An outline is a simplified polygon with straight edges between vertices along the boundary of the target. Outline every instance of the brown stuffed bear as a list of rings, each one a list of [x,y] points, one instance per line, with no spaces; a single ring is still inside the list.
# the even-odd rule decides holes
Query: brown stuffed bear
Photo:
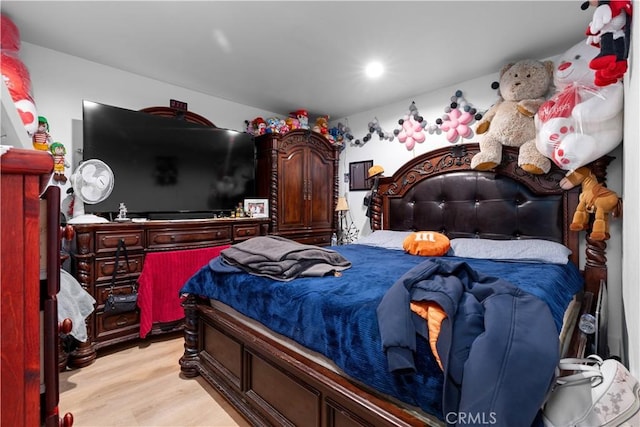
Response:
[[[534,117],[552,86],[554,65],[552,61],[540,61],[527,59],[505,65],[500,72],[499,87],[501,98],[492,106],[478,123],[475,133],[484,135],[479,142],[480,150],[472,159],[471,168],[479,170],[491,170],[501,163],[502,157],[502,146],[508,146],[519,147],[518,165],[527,172],[534,174],[540,174],[548,172],[550,168],[550,160],[538,151],[535,144],[536,132],[534,121]]]

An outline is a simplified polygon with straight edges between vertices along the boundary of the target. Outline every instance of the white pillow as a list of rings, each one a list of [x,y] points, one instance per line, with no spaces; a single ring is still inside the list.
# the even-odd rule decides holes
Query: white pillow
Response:
[[[360,237],[355,243],[391,249],[403,250],[403,240],[413,232],[411,231],[376,230],[369,235]]]
[[[522,262],[534,262],[560,264],[567,264],[569,255],[571,255],[571,250],[559,243],[545,240],[535,239],[509,240],[496,240],[473,238],[457,238],[451,240],[451,248],[448,255],[461,257],[503,260],[512,260]]]

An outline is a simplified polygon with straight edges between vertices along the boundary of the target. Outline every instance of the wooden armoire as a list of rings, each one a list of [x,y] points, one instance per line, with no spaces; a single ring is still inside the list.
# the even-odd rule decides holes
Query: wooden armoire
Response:
[[[257,158],[256,185],[257,196],[268,199],[271,223],[270,233],[308,244],[329,246],[332,234],[335,230],[336,218],[335,208],[339,190],[338,171],[339,150],[321,134],[309,130],[297,129],[284,134],[267,134],[256,137]]]

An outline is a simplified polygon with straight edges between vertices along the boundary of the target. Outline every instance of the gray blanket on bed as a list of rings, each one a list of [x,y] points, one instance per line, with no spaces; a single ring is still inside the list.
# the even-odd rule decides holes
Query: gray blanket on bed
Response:
[[[222,251],[221,256],[226,263],[237,267],[251,274],[268,277],[281,281],[289,281],[298,277],[311,276],[317,277],[329,274],[335,274],[350,267],[352,263],[335,251],[311,245],[306,245],[278,236],[258,236],[232,246]]]

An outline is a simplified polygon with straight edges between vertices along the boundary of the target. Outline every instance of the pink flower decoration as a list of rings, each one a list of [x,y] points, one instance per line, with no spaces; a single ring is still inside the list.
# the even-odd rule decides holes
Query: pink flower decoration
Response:
[[[443,120],[441,127],[442,130],[446,131],[446,136],[449,142],[454,143],[459,137],[466,138],[471,136],[472,131],[468,124],[475,118],[468,112],[461,112],[458,108],[450,110],[452,111],[448,114],[449,120]]]
[[[409,116],[404,119],[402,126],[402,130],[398,133],[398,139],[401,143],[405,143],[407,150],[412,150],[416,143],[422,143],[425,139],[425,135],[422,128],[421,124],[414,119],[413,116]]]

